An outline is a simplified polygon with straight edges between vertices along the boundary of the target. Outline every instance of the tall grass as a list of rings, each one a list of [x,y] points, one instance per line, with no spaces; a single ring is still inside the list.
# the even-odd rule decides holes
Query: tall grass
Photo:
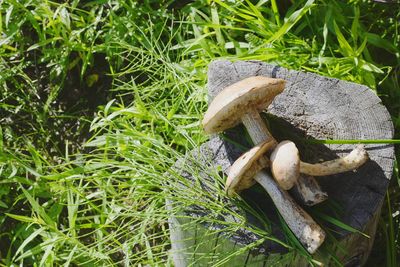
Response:
[[[188,170],[200,179],[200,173],[206,171],[217,182],[210,184],[219,194],[209,196],[196,184],[189,191],[178,185],[188,182],[170,169],[176,161],[207,140],[198,124],[207,106],[206,71],[211,60],[219,58],[260,60],[298,70],[304,70],[368,85],[382,97],[391,113],[397,131],[400,121],[398,100],[400,90],[397,80],[399,66],[398,7],[389,9],[386,5],[361,1],[298,1],[288,6],[276,1],[196,1],[180,6],[177,1],[73,1],[62,3],[47,1],[18,1],[9,0],[1,2],[0,77],[1,88],[0,169],[0,261],[2,265],[144,265],[171,264],[168,218],[195,204],[209,206],[216,214],[227,206],[222,197],[223,177],[201,165]],[[398,235],[399,222],[396,216],[380,224],[387,248],[386,265],[395,266],[399,248]],[[291,261],[297,255],[313,262],[286,229],[286,241],[277,241],[268,231],[252,227],[252,231],[280,243],[290,251],[280,264]],[[257,244],[251,244],[232,254],[204,255],[203,260],[222,266],[237,254],[245,254]],[[382,218],[390,218],[398,210],[399,190],[395,182],[388,194],[388,204]],[[228,233],[247,226],[241,213],[227,209],[240,220],[223,229]],[[166,208],[164,199],[172,197],[182,205],[172,210]],[[196,223],[221,223],[217,217],[197,218]],[[235,205],[249,209],[241,199],[235,199]],[[209,230],[209,235],[217,234],[219,230]]]

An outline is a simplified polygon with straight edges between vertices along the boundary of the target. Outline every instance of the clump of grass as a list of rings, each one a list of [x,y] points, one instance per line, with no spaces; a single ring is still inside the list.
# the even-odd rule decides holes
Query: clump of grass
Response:
[[[0,5],[0,28],[3,34],[0,49],[1,92],[0,169],[2,179],[0,185],[0,244],[0,262],[5,265],[94,265],[144,265],[171,264],[168,217],[178,215],[202,196],[204,201],[216,214],[227,205],[221,199],[222,177],[210,171],[216,181],[216,195],[207,195],[195,186],[189,191],[179,191],[179,185],[185,182],[177,173],[169,181],[166,175],[177,159],[207,140],[198,122],[207,106],[206,83],[206,67],[211,60],[218,58],[262,60],[294,69],[312,71],[320,74],[365,84],[375,89],[389,109],[398,131],[399,122],[398,87],[397,78],[399,66],[398,12],[381,4],[373,4],[363,1],[298,1],[290,5],[275,1],[237,1],[228,5],[225,1],[194,1],[175,10],[177,1],[111,1],[107,3],[74,1],[65,3],[7,0]],[[278,241],[266,230],[253,227],[249,230],[277,242],[291,250],[279,264],[287,263],[299,256],[315,264],[286,229],[287,242]],[[397,218],[381,223],[389,248],[386,260],[388,266],[395,266],[399,245],[396,240],[399,224]],[[222,265],[240,254],[245,255],[259,243],[251,243],[234,253],[212,253],[192,260]],[[398,187],[396,183],[390,192],[387,211],[383,215],[383,219],[393,214],[399,198]],[[245,226],[243,216],[229,209],[240,221],[226,225],[227,234]],[[175,192],[174,201],[184,204],[171,211],[166,208],[164,200],[174,195],[171,191]],[[214,217],[198,219],[191,223],[225,223]],[[208,230],[206,237],[218,235],[218,230]],[[240,199],[236,204],[250,210]]]

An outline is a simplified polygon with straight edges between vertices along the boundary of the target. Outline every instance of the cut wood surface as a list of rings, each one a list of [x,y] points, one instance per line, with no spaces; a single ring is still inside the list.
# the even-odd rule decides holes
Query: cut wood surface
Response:
[[[334,159],[349,153],[357,145],[318,145],[306,143],[303,139],[391,139],[393,135],[393,126],[388,112],[374,92],[366,86],[309,73],[294,71],[256,61],[215,61],[210,64],[208,74],[209,100],[213,99],[222,89],[238,81],[251,76],[263,76],[283,79],[287,81],[285,90],[275,98],[264,116],[274,137],[279,141],[288,139],[294,141],[299,149],[301,161],[312,163]],[[318,209],[352,227],[365,232],[371,236],[370,240],[358,234],[354,234],[332,225],[325,225],[338,231],[336,236],[349,251],[347,255],[338,254],[343,263],[362,264],[367,258],[372,243],[381,206],[391,177],[394,160],[394,149],[392,145],[380,144],[369,144],[365,146],[369,154],[370,160],[356,171],[317,178],[323,190],[328,193],[329,201],[311,208],[305,207],[306,210]],[[242,125],[225,132],[224,139],[216,135],[208,142],[189,154],[197,160],[196,164],[201,164],[201,158],[212,158],[212,167],[222,166],[222,171],[226,173],[232,163],[244,152],[243,147],[251,148]],[[277,220],[276,212],[270,199],[259,196],[255,190],[244,190],[242,196],[258,207],[272,220]],[[280,247],[272,242],[266,242],[259,245],[252,253],[250,259],[246,257],[247,266],[251,266],[252,259],[259,263],[263,255],[280,251]],[[234,239],[218,240],[225,243],[225,248],[251,243],[259,237],[249,232],[242,231]],[[197,214],[191,209],[192,216],[208,216],[203,210]],[[191,232],[180,231],[180,236],[188,238]],[[279,229],[272,229],[274,235],[282,236]],[[191,179],[190,173],[183,173],[184,178]],[[248,222],[257,223],[249,214]],[[237,266],[245,265],[239,259]],[[180,166],[179,161],[175,167],[179,170]],[[180,250],[186,246],[181,244]],[[180,228],[175,224],[174,229]]]

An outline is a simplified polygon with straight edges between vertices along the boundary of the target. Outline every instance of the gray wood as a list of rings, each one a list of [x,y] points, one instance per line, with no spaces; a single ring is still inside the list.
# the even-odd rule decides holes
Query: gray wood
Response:
[[[286,79],[287,83],[284,92],[276,97],[264,116],[274,137],[279,141],[289,139],[295,142],[299,149],[303,161],[313,163],[323,160],[330,160],[349,153],[355,146],[351,145],[312,145],[303,143],[301,138],[316,139],[391,139],[393,135],[393,126],[388,112],[374,92],[366,86],[303,72],[294,71],[256,61],[215,61],[210,64],[208,74],[209,100],[224,88],[244,78],[256,75]],[[349,252],[346,256],[339,252],[337,254],[343,263],[362,264],[366,260],[372,243],[381,206],[392,172],[394,160],[394,149],[392,145],[365,145],[371,160],[355,172],[317,178],[323,190],[328,193],[329,201],[312,208],[303,207],[309,211],[318,210],[336,218],[356,229],[366,231],[372,238],[368,239],[358,234],[353,234],[340,228],[327,224],[323,225],[333,229],[337,232],[336,236]],[[191,153],[199,165],[205,156],[213,160],[211,168],[221,166],[224,173],[244,149],[238,147],[249,147],[243,128],[239,126],[226,132],[224,138],[216,136]],[[263,243],[258,246],[250,256],[246,257],[247,266],[259,266],[251,263],[255,259],[265,265],[267,254],[279,251],[279,246],[269,243]],[[234,243],[236,247],[261,238],[242,230],[235,240],[222,237],[218,239],[219,248],[231,249]],[[243,192],[244,199],[250,199],[260,206],[270,207],[264,216],[272,216],[275,211],[270,199],[260,198],[251,189]],[[212,249],[214,240],[203,246],[203,251]],[[189,239],[193,231],[182,231],[182,235]],[[279,229],[273,229],[273,234],[280,235]],[[238,258],[236,266],[244,266]],[[194,217],[208,215],[191,213]],[[184,177],[190,180],[190,174],[185,173]],[[196,227],[205,230],[206,226],[198,225]],[[255,221],[250,215],[249,222]],[[233,145],[238,142],[241,146]],[[298,261],[297,266],[303,265]],[[276,257],[284,257],[284,254]],[[339,207],[336,211],[334,206]]]

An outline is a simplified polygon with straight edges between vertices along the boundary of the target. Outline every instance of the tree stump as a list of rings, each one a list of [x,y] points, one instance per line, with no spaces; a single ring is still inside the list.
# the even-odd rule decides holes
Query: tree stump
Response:
[[[256,61],[215,61],[210,64],[208,74],[208,91],[210,100],[224,88],[249,76],[263,76],[281,78],[287,81],[284,92],[277,96],[266,112],[266,120],[273,135],[279,141],[288,139],[294,141],[299,149],[302,160],[311,163],[337,158],[350,152],[356,145],[316,145],[303,141],[310,139],[391,139],[393,135],[393,126],[388,112],[374,92],[366,86],[314,74],[290,70]],[[340,263],[346,266],[360,266],[366,262],[372,245],[382,204],[392,173],[394,158],[394,146],[385,144],[368,144],[366,148],[371,159],[355,172],[317,178],[323,190],[328,193],[330,204],[322,203],[312,207],[304,207],[309,213],[316,209],[370,236],[370,238],[328,223],[319,221],[323,227],[332,229],[333,235],[338,241],[337,246],[329,254],[335,256]],[[237,235],[229,237],[219,234],[201,241],[206,236],[207,228],[219,228],[215,225],[194,224],[195,229],[185,229],[181,227],[185,221],[209,215],[207,209],[203,207],[200,212],[192,208],[185,212],[186,218],[171,217],[170,224],[173,258],[176,266],[185,266],[191,264],[198,266],[213,265],[213,259],[194,262],[192,258],[214,250],[215,255],[222,251],[232,252],[251,242],[257,243],[259,236],[246,230],[238,230]],[[211,169],[220,168],[225,174],[231,165],[245,150],[251,146],[245,137],[245,131],[241,125],[225,132],[225,137],[213,136],[210,141],[189,153],[190,157],[178,162],[174,168],[185,178],[192,182],[192,174],[183,171],[183,164],[209,164]],[[226,262],[226,266],[269,266],[278,262],[286,253],[276,242],[260,242],[250,252],[229,258]],[[242,193],[242,197],[261,210],[262,216],[266,216],[272,220],[279,220],[271,200],[255,190],[248,189]],[[330,266],[337,263],[332,257],[317,255],[316,259]],[[292,259],[290,266],[308,266],[307,261],[301,257]],[[283,238],[281,229],[272,228],[271,233],[278,238]],[[257,223],[257,219],[246,213],[248,224]],[[203,162],[203,158],[212,158],[211,164]],[[231,221],[235,219],[226,215],[224,219]],[[209,178],[207,173],[203,173],[204,181]],[[172,207],[175,203],[167,202],[167,207]],[[232,200],[226,199],[228,205],[232,205]],[[333,202],[338,210],[331,208]],[[206,187],[212,193],[213,188]]]

